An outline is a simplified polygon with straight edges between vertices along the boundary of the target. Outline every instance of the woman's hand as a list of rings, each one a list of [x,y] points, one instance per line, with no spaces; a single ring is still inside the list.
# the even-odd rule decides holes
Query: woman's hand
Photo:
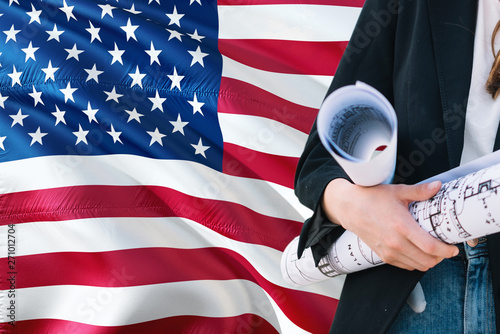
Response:
[[[414,201],[427,200],[437,193],[442,185],[438,182],[416,185],[379,185],[371,187],[364,187],[353,184],[344,179],[335,179],[329,183],[324,192],[322,206],[328,218],[333,222],[340,225],[354,233],[364,241],[384,262],[404,269],[426,271],[445,259],[458,255],[458,247],[447,244],[433,237],[422,229],[409,213],[408,205]]]

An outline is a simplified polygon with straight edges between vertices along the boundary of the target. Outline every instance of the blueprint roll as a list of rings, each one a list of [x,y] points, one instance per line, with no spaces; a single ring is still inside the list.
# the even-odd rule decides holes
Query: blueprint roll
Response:
[[[433,236],[449,244],[455,244],[500,232],[500,162],[490,167],[484,168],[443,184],[439,192],[429,200],[414,202],[409,205],[409,211],[420,227]],[[379,257],[363,242],[353,232],[347,231],[329,248],[328,254],[322,258],[317,268],[311,254],[298,259],[296,254],[298,239],[293,241],[295,249],[286,249],[281,260],[282,276],[290,285],[307,285],[318,281],[321,273],[323,279],[370,268],[383,264]],[[302,281],[295,277],[303,277]]]

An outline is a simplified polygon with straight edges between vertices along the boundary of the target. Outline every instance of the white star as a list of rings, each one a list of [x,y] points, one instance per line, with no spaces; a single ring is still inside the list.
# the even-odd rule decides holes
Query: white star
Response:
[[[129,115],[129,119],[128,117],[127,123],[134,119],[135,120],[139,123],[141,123],[140,118],[141,117],[145,116],[141,114],[136,111],[136,109],[135,107],[132,111],[126,110],[124,111],[127,112]]]
[[[125,51],[126,50],[119,50],[115,41],[114,46],[114,50],[111,51],[107,51],[113,56],[111,63],[112,64],[117,61],[121,64],[123,65],[122,56]]]
[[[158,57],[162,50],[155,50],[152,40],[151,42],[151,46],[150,50],[145,50],[145,51],[150,57],[150,65],[154,64],[152,63],[157,61],[158,65],[161,65],[159,60]]]
[[[177,87],[181,92],[180,81],[185,77],[178,75],[175,65],[174,67],[174,74],[172,75],[167,75],[172,82],[170,90],[171,90],[175,87]]]
[[[73,13],[74,6],[67,6],[66,1],[67,0],[63,0],[63,5],[65,6],[58,8],[65,13],[67,17],[67,21],[69,22],[72,17],[75,20],[77,20]]]
[[[196,50],[197,51],[188,51],[188,53],[190,53],[193,58],[190,66],[192,66],[196,63],[199,63],[203,68],[204,66],[203,58],[209,55],[206,53],[201,52],[201,50],[199,46],[198,46]]]
[[[3,31],[6,35],[7,35],[5,44],[6,43],[10,40],[12,39],[13,40],[17,43],[16,36],[18,32],[19,34],[20,30],[16,30],[14,29],[14,25],[12,25],[10,29],[11,30]]]
[[[135,30],[140,26],[136,25],[131,25],[131,22],[129,17],[126,26],[120,26],[120,28],[126,32],[126,35],[127,41],[131,38],[132,38],[137,41],[137,39],[135,35]]]
[[[49,41],[52,39],[54,39],[60,42],[59,36],[65,31],[61,30],[58,30],[56,24],[54,24],[54,27],[52,31],[45,31],[49,34],[49,38],[46,40]]]
[[[115,86],[114,86],[111,92],[104,91],[105,95],[106,93],[107,95],[106,101],[113,100],[117,103],[119,103],[118,99],[124,95],[116,93],[116,89]]]
[[[18,113],[15,115],[9,115],[13,120],[13,122],[11,126],[12,127],[16,124],[21,124],[19,125],[24,126],[23,123],[23,119],[27,118],[29,116],[27,115],[23,115],[21,109],[19,109]]]
[[[90,102],[88,102],[88,106],[86,110],[82,110],[82,112],[86,114],[88,117],[89,123],[93,123],[91,122],[94,121],[97,123],[99,123],[96,118],[95,116],[99,109],[92,109]]]
[[[60,89],[60,91],[64,94],[65,102],[69,99],[74,102],[73,93],[79,88],[72,88],[69,81],[65,89]]]
[[[106,14],[113,18],[113,15],[112,10],[117,8],[108,4],[104,5],[100,5],[100,4],[97,6],[101,7],[102,11],[101,18],[103,18]]]
[[[91,43],[96,39],[100,42],[102,42],[100,36],[99,37],[100,28],[98,28],[94,27],[91,21],[89,19],[90,28],[86,28],[86,29],[91,35],[91,39],[90,43]]]
[[[122,132],[116,132],[112,124],[111,125],[111,131],[107,131],[108,134],[113,137],[113,142],[116,143],[117,141],[123,144],[120,138],[119,138]]]
[[[147,75],[145,74],[141,74],[139,71],[138,65],[137,65],[135,73],[131,73],[127,74],[133,79],[131,86],[132,87],[137,84],[138,85],[142,88],[143,88],[142,83],[142,79]]]
[[[175,30],[173,30],[166,28],[167,31],[170,32],[170,35],[168,39],[169,41],[174,38],[176,38],[180,41],[182,42],[182,38],[183,34],[180,33]]]
[[[66,49],[64,50],[68,52],[68,55],[66,59],[67,60],[71,58],[75,58],[78,62],[79,60],[79,54],[85,52],[82,50],[78,50],[75,43],[72,49]]]
[[[197,114],[195,113],[198,112],[202,115],[203,115],[201,108],[205,103],[199,102],[197,99],[196,92],[192,101],[188,101],[188,102],[193,108],[193,114]]]
[[[178,14],[177,10],[175,5],[174,4],[174,9],[172,14],[166,14],[170,19],[169,25],[175,24],[180,27],[181,27],[180,23],[180,19],[185,15],[183,14]]]
[[[137,11],[135,10],[135,6],[136,5],[132,4],[131,8],[127,10],[128,9],[123,9],[126,11],[131,13],[135,15],[141,14],[143,12],[141,11]]]
[[[88,145],[88,143],[86,137],[86,135],[90,132],[88,131],[84,131],[79,123],[79,131],[75,132],[72,132],[77,138],[75,145],[76,145],[80,142],[83,142]]]
[[[28,48],[22,48],[22,51],[26,54],[25,61],[26,63],[30,58],[32,59],[36,62],[35,53],[39,48],[40,47],[36,47],[36,48],[32,46],[32,42],[30,41]]]
[[[170,123],[174,126],[174,130],[173,128],[172,133],[179,132],[183,135],[184,135],[184,127],[190,122],[183,122],[181,119],[181,117],[179,113],[176,121],[170,121]]]
[[[66,124],[65,117],[64,119],[65,111],[63,111],[59,110],[58,106],[56,104],[56,112],[52,112],[52,115],[56,117],[56,120],[55,125],[56,125],[60,122]]]
[[[204,36],[198,35],[197,29],[196,28],[193,34],[188,34],[191,38],[200,42],[202,42],[202,39],[206,37]]]
[[[196,1],[199,5],[203,5],[201,3],[201,0],[190,0],[189,6],[190,5],[192,4]]]
[[[32,140],[30,146],[31,146],[36,142],[37,142],[41,145],[43,145],[42,140],[43,137],[47,135],[47,133],[42,133],[40,129],[40,127],[39,126],[35,133],[28,133],[32,138]]]
[[[46,74],[45,81],[45,82],[49,79],[53,79],[51,80],[55,81],[55,72],[60,68],[56,67],[52,67],[51,60],[49,60],[49,63],[47,68],[42,68],[42,71]]]
[[[163,146],[162,139],[164,137],[166,137],[167,136],[159,132],[158,128],[156,128],[154,132],[148,131],[147,132],[151,137],[150,146],[156,142]]]
[[[202,155],[205,159],[206,158],[205,151],[209,149],[211,147],[209,146],[203,146],[202,141],[202,140],[200,137],[198,144],[191,144],[195,149],[195,155],[198,154]]]
[[[13,72],[7,75],[12,79],[12,86],[16,85],[14,84],[19,84],[21,86],[20,78],[23,72],[17,72],[17,71],[14,64],[13,67]]]
[[[18,0],[9,0],[9,8],[13,2],[14,2],[19,5],[19,4]]]
[[[39,103],[41,103],[43,106],[44,104],[41,98],[42,92],[37,92],[34,85],[33,86],[33,92],[28,94],[34,99],[34,106],[37,107],[35,106]]]
[[[0,106],[3,108],[5,108],[4,103],[8,98],[10,96],[2,96],[1,92],[0,95]]]
[[[149,98],[149,99],[153,104],[151,111],[158,109],[162,112],[163,112],[163,108],[162,103],[167,99],[165,98],[160,98],[158,90],[156,90],[156,96],[152,98]]]
[[[0,148],[5,151],[4,142],[7,137],[5,136],[1,137],[0,138]]]
[[[160,0],[155,0],[158,4],[160,4]],[[148,5],[153,1],[153,0],[149,0]]]
[[[35,8],[33,4],[31,4],[32,11],[26,13],[30,16],[30,20],[28,24],[32,24],[31,23],[36,21],[37,22],[40,24],[41,24],[40,17],[40,13],[41,15],[42,10],[35,10]]]
[[[88,74],[88,76],[86,80],[86,82],[93,79],[94,81],[98,83],[98,76],[103,73],[104,73],[104,71],[100,71],[96,69],[96,64],[94,64],[92,69],[84,69]]]

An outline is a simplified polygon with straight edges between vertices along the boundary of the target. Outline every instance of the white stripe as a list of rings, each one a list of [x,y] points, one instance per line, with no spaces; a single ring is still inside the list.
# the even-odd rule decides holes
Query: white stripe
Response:
[[[304,75],[277,73],[256,69],[245,65],[223,55],[223,63],[222,76],[246,82],[258,87],[291,102],[305,106],[318,109],[324,98],[333,76],[313,75]]]
[[[299,203],[292,189],[266,181],[230,176],[214,170],[198,163],[174,160],[161,160],[129,155],[110,155],[108,156],[57,156],[41,157],[10,162],[0,164],[0,193],[4,193],[80,185],[156,185],[171,188],[190,195],[203,198],[239,203],[259,213],[273,217],[301,221],[310,216],[311,211]]]
[[[231,250],[246,258],[253,267],[267,280],[276,285],[297,290],[311,292],[339,299],[344,277],[336,278],[305,287],[298,288],[289,286],[282,277],[280,271],[280,261],[282,252],[266,246],[237,241],[224,236],[191,220],[178,218],[100,218],[98,219],[86,219],[56,222],[25,223],[16,225],[15,232],[17,242],[15,257],[40,254],[63,252],[102,252],[132,249],[164,247],[182,249],[199,249],[209,247],[218,247]],[[7,238],[0,238],[0,255],[7,254]],[[0,226],[0,235],[7,235],[7,226]]]
[[[231,114],[219,113],[219,122],[222,132],[224,142],[235,144],[256,151],[271,154],[290,157],[300,157],[307,139],[307,134],[276,121],[267,118],[247,115]]]
[[[219,20],[219,38],[224,39],[270,39],[312,41],[345,41],[349,40],[360,12],[361,8],[353,7],[318,5],[305,5],[295,4],[291,5],[264,5],[232,6],[218,6]]]

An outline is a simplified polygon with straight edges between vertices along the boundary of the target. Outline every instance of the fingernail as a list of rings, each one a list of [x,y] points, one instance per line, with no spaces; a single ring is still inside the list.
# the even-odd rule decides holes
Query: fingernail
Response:
[[[439,186],[440,186],[440,181],[434,181],[428,184],[428,189],[433,189]]]
[[[453,254],[453,257],[457,256],[459,254],[459,250],[460,249],[456,248]]]

